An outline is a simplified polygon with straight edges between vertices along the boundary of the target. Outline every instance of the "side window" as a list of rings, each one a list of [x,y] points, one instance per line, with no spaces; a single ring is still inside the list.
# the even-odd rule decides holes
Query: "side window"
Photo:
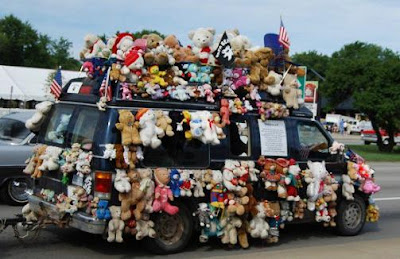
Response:
[[[230,125],[229,126],[230,148],[230,155],[232,156],[247,157],[251,156],[251,145],[250,140],[251,140],[249,123],[245,120],[240,120],[236,121],[232,120]]]
[[[93,138],[96,130],[97,124],[100,114],[100,112],[96,109],[88,108],[84,108],[78,113],[77,118],[72,131],[71,143],[85,143],[89,145],[93,142]],[[90,149],[92,147],[86,147]]]
[[[68,126],[70,120],[73,112],[74,107],[68,106],[57,106],[52,114],[44,135],[44,140],[47,142],[59,144],[64,144]]]
[[[304,160],[312,159],[319,160],[324,160],[329,157],[328,146],[329,148],[329,140],[325,136],[321,130],[315,123],[311,122],[303,122],[301,121],[297,123],[297,130],[299,145],[297,148],[297,159]]]

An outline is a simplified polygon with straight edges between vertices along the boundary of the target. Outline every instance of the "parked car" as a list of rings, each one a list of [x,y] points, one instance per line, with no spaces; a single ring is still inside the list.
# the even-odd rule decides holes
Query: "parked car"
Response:
[[[377,139],[376,132],[372,129],[368,130],[363,130],[361,133],[361,138],[364,142],[365,145],[368,145],[372,143],[377,143]],[[386,131],[381,129],[380,132],[380,133],[382,137],[382,141],[384,145],[388,145],[389,143],[389,139],[388,135]],[[400,133],[396,133],[398,134],[395,134],[394,140],[396,144],[400,144]]]
[[[22,172],[25,166],[25,162],[32,152],[33,146],[36,139],[35,134],[31,133],[25,126],[25,121],[33,115],[34,111],[26,111],[22,112],[14,112],[6,115],[0,118],[0,196],[5,203],[12,205],[20,205],[27,202],[27,195],[26,190],[32,188],[32,182],[29,176]]]

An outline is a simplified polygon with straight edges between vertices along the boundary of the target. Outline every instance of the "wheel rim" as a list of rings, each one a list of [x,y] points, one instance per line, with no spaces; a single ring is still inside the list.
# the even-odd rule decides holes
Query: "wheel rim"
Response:
[[[350,229],[355,229],[360,225],[361,221],[362,210],[360,205],[356,203],[349,203],[347,207],[344,214],[344,219],[346,227]]]
[[[10,180],[8,187],[9,196],[16,202],[22,203],[27,201],[28,197],[28,195],[26,192],[27,189],[30,188],[29,180],[20,178],[22,179],[16,179]]]
[[[160,214],[157,220],[155,225],[156,227],[156,231],[158,235],[158,239],[162,242],[168,245],[174,244],[180,240],[183,234],[184,228],[184,224],[182,219],[179,214],[171,215],[165,213],[161,213],[163,214]]]

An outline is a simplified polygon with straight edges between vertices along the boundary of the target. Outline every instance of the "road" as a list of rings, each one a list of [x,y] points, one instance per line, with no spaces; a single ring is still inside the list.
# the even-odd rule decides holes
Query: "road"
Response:
[[[254,240],[250,249],[233,249],[229,250],[220,245],[218,241],[211,244],[198,244],[194,240],[185,252],[169,256],[175,258],[192,258],[217,257],[242,258],[246,256],[254,258],[264,258],[268,257],[283,258],[336,258],[340,256],[344,258],[400,258],[400,163],[370,163],[376,171],[377,182],[382,186],[382,191],[374,196],[381,211],[381,218],[379,223],[367,223],[360,235],[353,237],[337,237],[334,232],[316,224],[298,225],[289,225],[281,234],[280,242],[275,245],[265,245],[259,240]],[[0,258],[30,258],[103,258],[114,257],[118,258],[141,257],[157,257],[144,250],[141,243],[131,240],[123,244],[109,244],[98,236],[85,233],[72,229],[59,229],[55,227],[49,227],[41,231],[39,238],[21,243],[13,237],[12,229],[8,229],[0,235]],[[20,211],[20,207],[9,207],[0,203],[0,217],[9,216]]]
[[[361,135],[357,134],[348,135],[350,134],[343,135],[336,133],[331,133],[332,137],[337,141],[346,145],[364,145],[364,143],[362,139],[361,140]]]

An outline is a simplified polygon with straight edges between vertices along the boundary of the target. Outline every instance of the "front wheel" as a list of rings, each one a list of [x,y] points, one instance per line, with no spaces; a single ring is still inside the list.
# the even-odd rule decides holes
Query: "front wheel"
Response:
[[[337,225],[336,229],[338,234],[346,236],[353,236],[359,234],[363,227],[365,223],[366,217],[366,206],[364,200],[360,196],[355,194],[354,196],[354,200],[342,200],[339,205],[338,210],[337,221]]]
[[[190,212],[186,206],[182,205],[178,205],[179,209],[178,213],[172,216],[166,213],[161,213],[154,215],[153,220],[155,224],[156,237],[154,239],[150,238],[147,239],[147,246],[153,253],[160,254],[167,254],[176,253],[183,250],[187,245],[192,237],[193,227],[193,221],[192,216]]]
[[[14,179],[10,179],[6,182],[2,186],[0,191],[3,201],[9,205],[23,205],[28,202],[28,194],[25,192],[29,189],[32,188],[32,181],[28,178],[16,178]]]

